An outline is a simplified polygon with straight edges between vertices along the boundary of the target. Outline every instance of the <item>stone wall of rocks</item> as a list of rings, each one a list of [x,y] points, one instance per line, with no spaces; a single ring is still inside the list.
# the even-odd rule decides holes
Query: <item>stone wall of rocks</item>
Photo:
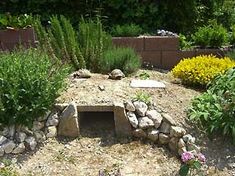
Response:
[[[33,127],[30,129],[26,127],[20,126],[16,126],[4,127],[0,132],[0,156],[3,156],[5,154],[17,154],[22,153],[25,151],[35,150],[37,145],[42,142],[49,138],[57,137],[55,136],[59,135],[73,137],[77,137],[79,134],[79,132],[76,103],[70,103],[67,107],[63,106],[57,106],[53,111],[48,113],[44,116],[39,118],[33,123]]]
[[[132,132],[133,136],[137,138],[148,139],[151,141],[160,145],[167,145],[171,151],[180,155],[184,152],[191,151],[195,150],[197,153],[200,152],[200,148],[195,145],[195,138],[188,134],[184,128],[177,126],[174,120],[169,114],[163,113],[158,112],[155,108],[152,108],[145,103],[140,101],[126,101],[125,104],[126,113],[130,123],[132,127]]]

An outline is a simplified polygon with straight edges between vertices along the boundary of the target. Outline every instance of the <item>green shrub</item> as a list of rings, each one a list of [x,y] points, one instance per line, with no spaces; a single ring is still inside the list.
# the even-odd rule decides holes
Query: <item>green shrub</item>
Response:
[[[148,93],[141,91],[140,91],[136,93],[135,97],[133,97],[133,101],[141,101],[147,104],[148,105],[150,105],[152,101],[151,95]]]
[[[103,73],[107,73],[113,70],[114,69],[121,69],[125,74],[129,74],[136,71],[140,68],[140,58],[135,52],[132,48],[112,48],[114,49],[107,50],[104,54],[104,56],[101,61],[101,70]]]
[[[138,36],[143,32],[142,28],[138,25],[134,24],[127,24],[123,25],[117,25],[112,28],[111,32],[112,36],[119,37],[134,37]]]
[[[179,34],[179,41],[180,49],[183,50],[191,49],[192,47],[192,42],[188,40],[187,39],[185,35],[181,34]]]
[[[64,87],[64,79],[67,74],[68,69],[62,66],[58,67],[54,67],[54,64],[47,55],[36,50],[30,50],[26,51],[19,51],[12,53],[1,53],[0,56],[0,123],[7,125],[25,125],[30,127],[35,119],[44,114],[53,104],[58,95],[59,91]]]
[[[194,121],[198,122],[201,126],[201,127],[205,128],[207,132],[212,133],[218,132],[224,135],[229,135],[233,137],[233,141],[235,142],[235,113],[234,115],[235,109],[235,68],[230,68],[225,74],[221,74],[216,77],[212,81],[208,89],[205,93],[200,96],[195,98],[192,102],[192,106],[189,110],[189,118]]]
[[[35,20],[34,27],[36,31],[39,42],[39,44],[43,51],[47,51],[48,54],[56,59],[58,59],[63,63],[72,63],[73,67],[76,69],[85,68],[85,61],[83,56],[80,50],[77,40],[78,37],[76,32],[70,22],[64,16],[56,17],[58,16],[55,16],[51,17],[51,24],[50,28],[46,29],[43,27],[39,19]]]
[[[182,80],[183,84],[195,86],[203,86],[205,87],[217,74],[222,73],[228,69],[235,66],[235,61],[234,61],[227,57],[223,58],[217,58],[216,56],[210,55],[201,55],[203,56],[199,56],[191,58],[181,60],[173,69],[172,72],[174,76],[174,77],[178,78]]]
[[[200,27],[196,33],[192,36],[193,39],[195,44],[200,46],[201,47],[220,47],[228,42],[228,35],[227,31],[223,26],[218,24],[214,22],[207,26],[201,27]]]
[[[235,23],[231,28],[231,36],[230,39],[231,37],[230,43],[235,46]]]
[[[111,36],[106,33],[103,29],[102,24],[99,18],[98,18],[94,21],[90,19],[89,20],[85,20],[82,18],[79,24],[79,32],[78,39],[82,54],[84,59],[85,59],[86,65],[87,68],[94,72],[98,72],[100,71],[101,63],[100,63],[104,53],[104,51],[112,47],[112,41]]]

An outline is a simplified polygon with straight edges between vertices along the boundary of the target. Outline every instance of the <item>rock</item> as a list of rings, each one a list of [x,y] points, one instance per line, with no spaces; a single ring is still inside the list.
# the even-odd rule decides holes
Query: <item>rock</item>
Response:
[[[137,114],[142,117],[145,116],[147,111],[148,107],[145,103],[140,101],[136,101],[135,103],[134,101],[134,104]]]
[[[30,149],[31,150],[35,150],[35,149],[37,145],[37,143],[34,137],[30,136],[31,137],[27,137],[25,140],[25,143],[26,147]]]
[[[187,151],[186,147],[182,147],[184,148],[179,148],[178,150],[178,154],[181,156],[183,153]]]
[[[151,119],[154,123],[155,128],[158,128],[161,124],[163,118],[162,117],[160,113],[159,113],[155,110],[151,110],[146,112],[146,116]]]
[[[27,134],[25,135],[33,135],[33,131],[29,130],[29,128],[24,126],[25,127],[21,127],[21,131],[25,133]]]
[[[46,139],[46,138],[45,134],[41,131],[36,131],[35,133],[34,131],[34,136],[37,142],[40,142],[38,143],[45,141]]]
[[[127,112],[127,118],[128,118],[131,125],[135,128],[137,128],[138,124],[138,120],[135,114],[136,113],[131,112]]]
[[[33,131],[37,131],[42,129],[43,127],[44,129],[44,122],[34,121],[33,124]]]
[[[55,126],[51,126],[49,127],[48,128],[48,133],[46,135],[47,138],[52,138],[57,136],[57,130]]]
[[[110,79],[119,80],[125,77],[124,73],[119,69],[114,69],[109,75],[109,77]]]
[[[64,110],[61,114],[60,119],[59,125],[58,128],[58,135],[69,137],[78,137],[80,133],[79,131],[78,118],[77,108],[75,102],[71,102]]]
[[[4,144],[7,140],[8,139],[4,136],[0,136],[0,145]]]
[[[79,70],[75,72],[72,74],[73,78],[90,78],[91,76],[91,74],[89,70],[85,69],[79,69]]]
[[[61,113],[69,104],[67,103],[56,103],[54,106],[57,111],[58,109]],[[49,116],[49,115],[48,114],[48,116]]]
[[[188,143],[186,148],[187,148],[188,151],[196,151],[196,153],[200,153],[201,150],[200,147],[194,144],[190,143]]]
[[[13,154],[17,154],[22,153],[25,151],[25,147],[24,143],[20,143],[12,152]]]
[[[2,131],[1,130],[1,135],[6,136],[4,137],[8,136],[9,130],[9,128],[8,127],[4,127]]]
[[[16,145],[12,140],[2,145],[3,150],[4,148],[5,153],[9,154],[10,153],[12,152]]]
[[[171,126],[170,132],[170,136],[173,137],[178,137],[178,138],[182,137],[186,134],[186,130],[184,128],[176,126]]]
[[[150,127],[153,127],[154,125],[153,121],[147,117],[141,117],[138,119],[139,127],[142,129],[146,129]]]
[[[163,122],[160,126],[160,130],[159,131],[165,134],[169,134],[170,133],[171,125],[168,123],[163,121]]]
[[[16,132],[15,127],[14,125],[13,125],[9,127],[9,131],[8,136],[12,139],[13,139],[15,135],[15,130]]]
[[[57,126],[59,122],[58,118],[59,120],[58,113],[51,113],[48,118],[46,124],[47,128],[49,126]]]
[[[133,136],[139,138],[146,138],[147,136],[147,135],[143,129],[135,129],[133,132]]]
[[[24,141],[27,136],[24,132],[17,132],[16,135],[16,141],[20,143],[24,142]]]
[[[174,119],[168,114],[164,113],[162,113],[163,121],[165,121],[165,122],[170,124],[171,125],[176,125],[176,123]]]
[[[186,145],[183,139],[181,138],[180,137],[178,144],[178,148],[184,148]]]
[[[127,101],[125,104],[125,109],[131,112],[134,112],[135,111],[135,107],[133,103],[131,101]]]
[[[5,153],[3,147],[0,147],[0,157],[4,155]]]
[[[104,91],[105,89],[104,85],[98,85],[98,87],[100,91]]]
[[[149,139],[154,142],[156,142],[158,140],[159,132],[158,130],[154,129],[150,130],[148,133],[148,137],[147,135],[148,139]]]
[[[173,138],[175,137],[171,138],[168,144],[169,147],[172,152],[177,152],[178,150],[178,143],[179,139],[177,138]]]
[[[46,120],[51,113],[49,110],[46,114],[38,118],[38,119],[36,120],[41,122]]]
[[[194,136],[193,138],[190,134],[186,134],[188,135],[185,135],[182,137],[185,143],[195,143],[195,139],[196,140]]]
[[[159,143],[161,144],[165,144],[169,143],[170,139],[171,138],[167,135],[163,133],[159,133]]]

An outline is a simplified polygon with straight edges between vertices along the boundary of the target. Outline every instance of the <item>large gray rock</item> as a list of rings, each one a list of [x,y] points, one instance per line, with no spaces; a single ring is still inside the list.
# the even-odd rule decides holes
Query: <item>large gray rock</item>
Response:
[[[165,144],[169,143],[170,139],[171,138],[167,135],[163,133],[159,133],[159,143],[161,144]]]
[[[8,127],[4,127],[2,131],[1,130],[1,135],[6,136],[4,137],[8,136],[9,132],[9,128]]]
[[[171,151],[176,153],[177,151],[178,153],[178,143],[179,139],[177,138],[173,138],[175,137],[171,138],[168,144],[169,147]]]
[[[45,141],[46,139],[46,137],[43,131],[36,131],[35,133],[34,131],[34,136],[37,142],[40,142],[38,143]]]
[[[16,129],[15,126],[16,125],[13,125],[9,127],[9,131],[8,136],[9,137],[12,139],[14,138]]]
[[[76,104],[75,102],[71,102],[64,110],[61,114],[60,119],[60,121],[58,127],[58,135],[62,136],[71,137],[78,137],[80,133],[79,129],[78,120],[78,114]]]
[[[12,140],[10,141],[9,141],[6,143],[2,145],[2,147],[4,150],[6,154],[8,154],[12,152],[16,145]]]
[[[55,109],[59,110],[61,112],[70,104],[67,103],[57,103],[54,105]]]
[[[188,134],[186,135],[185,135],[182,137],[185,143],[195,143],[196,140],[195,137],[194,137],[189,134]]]
[[[0,145],[1,145],[7,141],[7,138],[4,136],[0,136]]]
[[[133,136],[139,138],[146,138],[147,136],[146,132],[142,129],[135,129],[133,132]]]
[[[165,134],[169,134],[170,133],[171,125],[168,123],[163,121],[160,127],[160,130],[159,131]]]
[[[0,150],[0,157],[4,155],[5,154],[4,149],[1,145]]]
[[[31,150],[35,150],[35,149],[37,145],[37,143],[34,137],[30,136],[25,139],[25,143],[26,147],[30,149]]]
[[[134,112],[135,111],[135,107],[133,103],[131,101],[127,101],[125,104],[126,111],[127,110],[131,112]]]
[[[25,151],[25,147],[24,143],[20,143],[12,152],[13,154],[17,154],[22,153]]]
[[[178,144],[178,148],[182,148],[186,147],[186,145],[183,139],[181,138],[180,137]]]
[[[171,126],[170,132],[170,136],[172,137],[176,137],[180,138],[184,136],[186,134],[186,130],[184,128],[176,126]]]
[[[48,127],[47,131],[48,131],[46,135],[47,138],[52,138],[57,136],[57,130],[55,126],[52,126]]]
[[[151,119],[154,123],[155,128],[158,128],[161,124],[163,118],[162,117],[160,113],[159,113],[155,110],[151,110],[146,112],[146,116]]]
[[[190,151],[196,151],[196,153],[200,153],[201,152],[201,148],[198,146],[192,143],[188,143],[190,144],[187,144],[187,150]]]
[[[154,142],[156,142],[158,140],[159,132],[158,130],[154,129],[150,130],[148,133],[148,137],[147,135],[148,139],[149,139]]]
[[[131,112],[127,112],[127,116],[129,120],[131,125],[135,128],[137,128],[138,124],[138,120],[135,114],[136,113]]]
[[[142,129],[146,129],[150,127],[153,127],[154,125],[153,121],[147,117],[141,117],[138,119],[139,127]]]
[[[20,143],[24,142],[24,141],[27,136],[24,132],[17,132],[16,135],[16,141]]]
[[[166,113],[162,113],[163,121],[165,121],[165,122],[170,124],[171,125],[176,125],[176,123],[174,119],[168,114]]]
[[[34,121],[33,124],[33,131],[37,131],[42,129],[43,127],[44,129],[44,122]]]
[[[142,117],[145,116],[147,111],[148,107],[145,103],[140,101],[136,101],[135,103],[134,101],[134,104],[137,114]]]
[[[58,113],[51,113],[48,118],[46,124],[47,128],[49,126],[57,126],[59,122],[58,118],[59,120]]]

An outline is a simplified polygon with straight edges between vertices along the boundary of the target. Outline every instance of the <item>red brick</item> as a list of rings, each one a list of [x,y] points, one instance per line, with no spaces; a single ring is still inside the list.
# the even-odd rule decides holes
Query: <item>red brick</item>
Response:
[[[160,68],[164,69],[169,70],[173,68],[174,66],[178,64],[181,59],[180,56],[180,51],[163,51],[162,54],[162,67]]]
[[[156,67],[161,67],[161,51],[143,51],[145,52],[141,52],[140,54],[142,58],[142,63],[147,62],[145,63],[150,63],[152,65]]]

